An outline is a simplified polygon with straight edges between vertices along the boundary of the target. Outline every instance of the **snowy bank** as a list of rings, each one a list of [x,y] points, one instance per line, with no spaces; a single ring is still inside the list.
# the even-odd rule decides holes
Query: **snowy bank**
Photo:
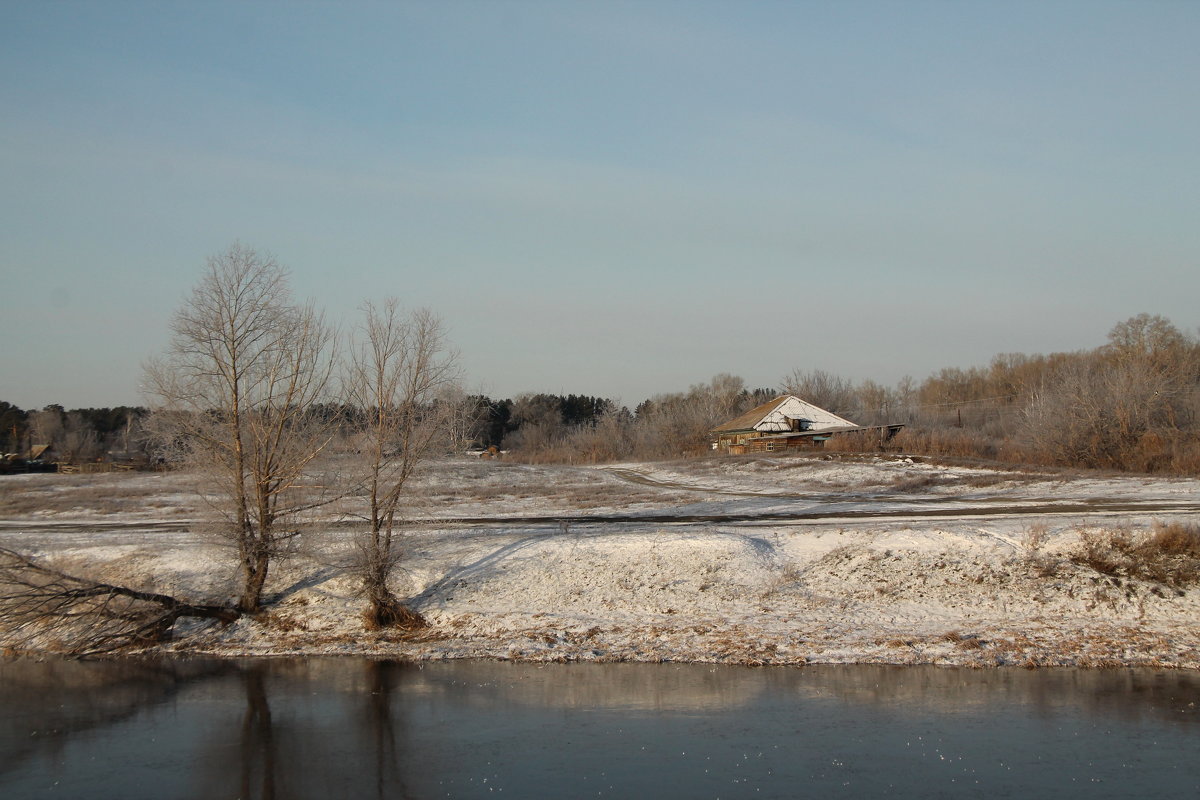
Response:
[[[1104,476],[1070,477],[942,467],[902,460],[864,459],[845,464],[785,456],[777,459],[720,459],[599,469],[449,462],[427,476],[395,587],[432,625],[413,634],[367,631],[360,616],[365,604],[346,569],[354,529],[329,524],[275,571],[269,589],[271,604],[263,614],[231,624],[181,623],[161,651],[218,655],[367,654],[409,659],[496,658],[529,661],[690,661],[752,664],[865,663],[968,665],[1143,665],[1200,668],[1200,589],[1100,572],[1074,558],[1089,531],[1125,529],[1137,534],[1162,521],[1194,520],[1200,496],[1195,482]],[[227,590],[233,577],[229,552],[201,534],[200,526],[156,525],[153,512],[133,513],[125,525],[89,530],[89,524],[120,517],[70,500],[69,484],[47,485],[48,475],[33,489],[63,494],[62,511],[34,508],[4,517],[0,542],[71,569],[162,591],[211,597]],[[151,507],[172,509],[158,520],[186,519],[200,510],[181,508],[180,477],[131,477],[131,491]],[[120,486],[105,484],[106,505]]]

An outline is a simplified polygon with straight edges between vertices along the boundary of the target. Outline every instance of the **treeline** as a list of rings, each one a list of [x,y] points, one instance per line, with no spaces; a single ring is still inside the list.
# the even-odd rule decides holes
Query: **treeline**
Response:
[[[633,412],[610,399],[584,395],[525,394],[498,400],[482,395],[446,397],[437,402],[457,406],[453,413],[441,415],[449,421],[445,439],[448,451],[495,448],[532,461],[594,462],[624,458],[659,458],[692,455],[706,448],[708,431],[728,418],[775,396],[770,389],[747,390],[740,378],[722,375],[681,393],[662,395],[640,403]],[[67,410],[56,404],[37,410],[25,410],[0,400],[0,421],[6,454],[26,456],[35,445],[50,445],[50,459],[75,463],[105,459],[150,462],[162,446],[147,430],[148,410],[142,407],[88,408]],[[324,404],[311,410],[314,415],[333,421],[333,429],[342,429],[348,437],[367,412],[349,405]]]
[[[0,401],[0,439],[4,455],[14,459],[29,457],[34,446],[47,445],[51,448],[51,459],[76,463],[106,458],[117,460],[140,460],[148,457],[148,444],[141,425],[148,412],[144,407],[83,408],[67,410],[60,405],[50,404],[39,410],[26,410],[5,401]]]
[[[721,373],[708,382],[694,385],[685,392],[659,395],[640,403],[633,411],[611,399],[573,395],[527,394],[496,402],[484,397],[476,398],[481,420],[479,428],[483,445],[503,449],[514,458],[534,462],[591,463],[629,459],[656,459],[697,455],[709,449],[709,430],[741,413],[774,397],[776,392],[769,389],[748,389],[740,377]]]
[[[531,395],[500,403],[506,414],[503,437],[491,440],[517,458],[534,461],[588,462],[679,457],[706,451],[710,429],[779,394],[793,394],[861,425],[903,424],[907,427],[887,445],[891,448],[917,454],[978,458],[1002,462],[1200,475],[1200,341],[1160,315],[1141,314],[1113,326],[1106,343],[1090,350],[1066,353],[997,355],[986,367],[946,368],[918,383],[908,377],[889,387],[872,380],[856,382],[826,371],[796,369],[784,377],[775,390],[747,389],[742,378],[726,374],[682,392],[648,399],[631,412],[610,401],[589,397],[591,414],[573,419],[562,412],[562,396]],[[877,446],[874,439],[835,437],[826,448],[850,450]]]
[[[943,369],[918,383],[908,377],[889,387],[871,380],[856,382],[822,370],[793,370],[773,389],[749,389],[742,378],[724,373],[681,392],[655,396],[630,409],[611,399],[584,395],[525,394],[499,401],[482,395],[458,395],[437,401],[454,405],[446,448],[454,453],[474,448],[494,448],[526,461],[576,463],[684,457],[707,452],[712,428],[782,393],[794,394],[862,425],[906,424],[889,446],[911,453],[980,458],[1008,462],[1186,474],[1200,474],[1200,341],[1161,316],[1142,314],[1114,325],[1105,343],[1093,349],[1069,353],[997,355],[987,366]],[[139,407],[64,409],[56,404],[31,412],[0,401],[0,436],[7,453],[28,453],[30,445],[50,444],[57,460],[78,462],[103,458],[151,460],[149,438],[142,433],[147,411]],[[325,413],[343,419],[348,430],[363,412],[331,404]],[[850,437],[835,438],[827,448],[856,449],[864,445]]]
[[[492,448],[534,461],[595,462],[627,458],[657,458],[693,455],[707,447],[707,431],[727,418],[773,397],[773,390],[746,390],[740,378],[722,375],[682,393],[663,395],[644,401],[633,412],[610,399],[585,395],[533,393],[497,400],[481,395],[448,395],[435,401],[435,405],[453,406],[437,416],[447,422],[443,446],[449,453]],[[162,458],[163,442],[152,433],[148,410],[142,407],[66,409],[56,404],[30,412],[0,400],[6,455],[26,457],[36,445],[50,445],[49,460],[76,463],[101,459],[148,463]],[[354,405],[325,403],[314,406],[308,415],[325,420],[337,441],[334,450],[353,448],[352,438],[369,412]]]
[[[909,425],[891,444],[908,452],[984,458],[1006,462],[1182,474],[1200,474],[1200,342],[1160,315],[1141,314],[1113,326],[1105,343],[1091,350],[1044,355],[1000,354],[985,367],[943,369],[918,385],[906,380],[890,390],[868,381],[857,385],[827,375],[795,374],[783,386],[838,414],[867,423],[894,421]],[[854,441],[846,439],[831,446],[854,447]]]
[[[528,426],[527,433],[531,432],[534,426],[541,425],[570,427],[593,424],[614,409],[614,404],[605,398],[580,395],[553,395],[542,393],[520,395],[514,399],[495,400],[483,395],[470,396],[472,427],[470,438],[476,446],[484,448],[493,447],[501,449],[514,442],[514,435],[524,426]]]

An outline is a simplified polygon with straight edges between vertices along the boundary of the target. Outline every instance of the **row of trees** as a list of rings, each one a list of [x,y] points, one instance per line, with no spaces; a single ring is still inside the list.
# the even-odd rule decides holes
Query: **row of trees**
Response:
[[[632,411],[607,398],[578,395],[527,394],[500,400],[445,389],[435,400],[447,425],[446,446],[459,451],[475,447],[497,447],[527,460],[572,461],[680,457],[704,450],[710,428],[780,392],[795,394],[863,425],[905,422],[909,427],[894,444],[913,451],[1046,463],[1135,470],[1189,472],[1197,469],[1197,427],[1200,423],[1200,344],[1163,317],[1142,314],[1115,325],[1107,343],[1093,350],[1070,353],[997,355],[986,367],[945,368],[918,384],[907,377],[891,388],[870,380],[856,382],[823,370],[794,370],[781,380],[777,390],[750,389],[736,376],[720,375],[680,393],[661,395],[644,401]],[[56,459],[82,461],[108,456],[147,461],[155,455],[145,428],[146,408],[78,409],[67,411],[56,405],[29,412],[0,401],[0,427],[10,453],[28,452],[30,444],[52,444]],[[312,414],[324,418],[343,450],[367,417],[366,404],[346,396],[316,404]]]
[[[40,410],[26,410],[0,400],[0,446],[5,454],[17,456],[28,455],[33,445],[50,445],[58,458],[78,463],[112,455],[123,455],[136,452],[143,442],[141,422],[147,410],[141,407],[87,408],[67,410],[59,405],[49,405]]]
[[[272,566],[303,530],[307,517],[338,499],[360,519],[355,562],[372,625],[422,626],[425,622],[392,593],[388,578],[399,557],[406,489],[419,463],[463,428],[454,417],[464,405],[456,388],[456,358],[447,346],[440,320],[429,311],[402,312],[396,300],[364,305],[363,319],[350,338],[339,337],[313,305],[293,302],[286,271],[269,257],[237,244],[209,261],[202,278],[171,321],[172,337],[165,353],[146,367],[145,389],[153,404],[147,413],[135,415],[160,458],[192,469],[213,512],[215,529],[231,543],[240,577],[235,599],[224,603],[193,602],[61,572],[11,550],[0,549],[0,607],[13,630],[66,623],[85,626],[77,652],[92,652],[158,636],[183,615],[229,620],[259,611]],[[25,415],[26,425],[38,426],[43,415]]]
[[[445,423],[439,445],[452,453],[493,447],[536,457],[548,456],[548,451],[566,453],[598,427],[612,431],[615,425],[624,444],[617,448],[606,447],[624,457],[635,453],[647,458],[687,455],[703,445],[708,428],[724,420],[721,416],[765,401],[775,394],[767,389],[746,390],[740,378],[719,374],[711,382],[694,385],[687,392],[657,396],[640,403],[634,412],[610,399],[588,395],[532,393],[496,400],[484,395],[466,395],[451,385],[445,385],[431,402]],[[55,459],[71,462],[111,459],[147,464],[178,461],[170,442],[155,434],[159,424],[149,425],[145,406],[64,410],[59,405],[28,412],[0,401],[0,419],[9,433],[9,453],[28,453],[32,444],[51,444]],[[376,406],[374,398],[362,397],[346,383],[340,397],[313,403],[307,417],[328,427],[332,452],[354,448],[355,437]],[[394,304],[381,310],[366,306],[367,328],[379,314],[399,314]],[[418,312],[429,324],[429,312]]]
[[[891,444],[909,452],[986,458],[1015,462],[1186,474],[1200,473],[1200,341],[1161,316],[1142,314],[1114,325],[1105,344],[1091,350],[1046,355],[1001,354],[984,367],[942,369],[919,384],[908,377],[889,388],[872,380],[856,382],[823,370],[792,370],[773,391],[748,389],[741,378],[725,374],[678,394],[663,395],[643,402],[633,413],[608,400],[596,404],[597,412],[590,418],[572,423],[555,415],[546,395],[517,399],[522,408],[543,409],[512,414],[514,420],[536,420],[531,426],[516,428],[503,442],[517,457],[533,460],[577,461],[677,457],[704,451],[711,428],[780,393],[794,394],[862,425],[905,423],[907,427]],[[864,444],[848,436],[830,447],[858,448]]]
[[[741,413],[774,397],[776,392],[765,389],[748,389],[741,377],[721,373],[707,382],[693,385],[685,392],[658,395],[643,402],[632,411],[611,399],[548,395],[523,395],[497,405],[506,413],[507,426],[501,446],[517,458],[530,461],[592,463],[630,458],[652,459],[694,456],[709,449],[709,430]],[[586,413],[571,415],[571,408],[585,409]]]
[[[868,381],[858,384],[823,373],[792,373],[782,387],[842,415],[865,423],[902,422],[909,426],[893,444],[912,452],[982,457],[1017,462],[1184,474],[1200,473],[1200,341],[1159,315],[1140,314],[1114,325],[1103,345],[1085,351],[1048,354],[1000,354],[985,367],[943,369],[919,384],[907,379],[890,389]]]
[[[985,379],[969,389],[959,380],[957,389],[964,401],[980,408],[973,426],[1001,452],[1008,450],[1008,457],[1063,465],[1194,474],[1200,470],[1200,340],[1186,334],[1162,316],[1142,314],[1114,325],[1104,345],[1087,351],[1040,356],[1011,355],[994,358]],[[949,381],[929,381],[924,388],[929,394],[948,389]]]
[[[358,497],[362,522],[357,565],[374,623],[420,622],[394,596],[388,586],[389,572],[399,557],[397,533],[407,484],[417,464],[434,450],[453,426],[446,423],[456,378],[454,355],[447,348],[440,319],[425,309],[404,314],[395,300],[364,305],[364,318],[348,342],[341,341],[316,307],[293,301],[286,271],[272,259],[238,244],[211,260],[202,278],[173,320],[170,348],[146,367],[146,390],[154,404],[145,424],[169,461],[189,465],[201,478],[223,534],[233,543],[242,580],[235,610],[243,614],[258,611],[271,566],[314,511],[340,498]]]

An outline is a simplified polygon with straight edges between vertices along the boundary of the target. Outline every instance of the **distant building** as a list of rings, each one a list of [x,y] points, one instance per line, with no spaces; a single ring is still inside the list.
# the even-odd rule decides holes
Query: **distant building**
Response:
[[[29,450],[22,453],[7,453],[0,457],[0,473],[50,472],[56,470],[55,456],[52,445],[39,444],[31,445]]]
[[[894,425],[864,427],[792,395],[784,395],[767,402],[712,430],[714,449],[733,454],[819,447],[833,434],[840,433],[876,431],[888,439],[904,426]]]
[[[54,458],[53,445],[47,444],[30,445],[30,450],[27,455],[27,460],[34,461],[51,462]]]

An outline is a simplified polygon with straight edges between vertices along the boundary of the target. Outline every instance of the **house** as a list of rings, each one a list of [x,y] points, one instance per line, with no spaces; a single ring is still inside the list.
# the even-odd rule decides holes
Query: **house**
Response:
[[[54,460],[55,456],[52,445],[31,445],[29,450],[23,453],[6,453],[0,460],[0,473],[29,472],[51,472],[57,470],[57,465]]]
[[[861,426],[792,395],[784,395],[767,402],[712,430],[713,449],[734,454],[753,452],[819,447],[833,434],[855,432],[878,432],[884,440],[895,434],[903,425]]]

